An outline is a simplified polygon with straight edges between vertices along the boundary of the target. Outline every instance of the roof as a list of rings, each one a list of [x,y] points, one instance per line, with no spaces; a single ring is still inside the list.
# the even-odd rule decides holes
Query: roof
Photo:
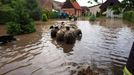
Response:
[[[100,7],[101,11],[106,11],[106,9],[110,6],[111,6],[121,3],[117,0],[107,0],[107,1],[103,3]]]
[[[86,11],[84,10],[89,11],[88,7],[84,6],[81,7],[82,11]]]
[[[77,1],[74,1],[66,0],[66,3],[65,1],[62,7],[63,8],[70,8],[81,9],[81,8]]]
[[[80,9],[81,9],[80,4],[79,6],[78,2],[74,1],[76,2],[72,2],[73,6],[75,7],[73,8]]]
[[[98,5],[94,5],[87,8],[90,8],[102,5],[103,4],[96,4]]]

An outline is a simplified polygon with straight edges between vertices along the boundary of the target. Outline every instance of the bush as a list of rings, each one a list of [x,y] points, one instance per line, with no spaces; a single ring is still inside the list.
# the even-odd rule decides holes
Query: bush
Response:
[[[96,16],[95,15],[91,15],[89,18],[90,21],[95,21],[96,20]]]
[[[12,34],[17,35],[22,34],[31,33],[35,31],[35,28],[33,23],[26,25],[22,25],[15,22],[9,22],[6,24],[7,32],[8,34]]]
[[[133,22],[134,24],[134,11],[131,16],[131,22]]]
[[[34,19],[36,21],[41,20],[41,10],[39,9],[34,9],[32,13],[31,14],[32,19]]]
[[[123,19],[127,20],[131,22],[134,22],[134,11],[126,11],[128,12],[124,12],[123,15]]]
[[[50,16],[50,10],[49,12],[46,8],[46,10],[44,10],[43,9],[42,14],[46,14],[46,15],[49,20]]]
[[[57,12],[50,12],[49,18],[52,19],[58,18],[59,17],[59,13]]]
[[[8,6],[10,5],[2,5],[4,6],[0,7],[0,24],[5,24],[5,23],[13,20],[14,18],[13,10],[14,11],[11,7]]]
[[[7,28],[7,32],[8,34],[12,34],[17,35],[22,33],[21,26],[21,25],[14,22],[9,22],[5,25],[7,25],[6,28]]]
[[[22,32],[20,33],[24,34],[31,33],[36,31],[35,28],[35,27],[34,23],[30,22],[32,23],[25,25],[21,25],[21,28]]]
[[[47,15],[45,14],[43,14],[42,17],[42,21],[47,21],[48,19]]]
[[[11,0],[1,0],[2,5],[3,4],[6,4],[11,3]]]
[[[46,15],[48,19],[52,19],[59,18],[59,12],[53,11],[44,10],[43,9],[42,14],[46,14]]]
[[[101,12],[97,12],[96,15],[96,17],[100,17],[101,16]]]
[[[9,22],[5,25],[7,25],[7,33],[16,35],[20,34],[31,33],[35,31],[35,28],[33,23],[32,18],[31,18],[27,8],[25,6],[25,2],[23,3],[24,0],[16,0],[14,3],[13,9],[14,9],[12,14],[13,14],[14,19],[10,22]]]
[[[26,7],[28,10],[30,15],[30,19],[31,17],[32,19],[38,21],[36,20],[41,20],[41,9],[39,7],[37,0],[26,0]]]

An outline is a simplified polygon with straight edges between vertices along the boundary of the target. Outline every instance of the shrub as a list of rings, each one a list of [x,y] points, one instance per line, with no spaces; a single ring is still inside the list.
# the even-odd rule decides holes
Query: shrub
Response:
[[[91,15],[89,18],[90,21],[95,21],[96,20],[96,16],[95,15]]]
[[[42,21],[47,21],[48,19],[46,14],[43,14],[42,17]]]
[[[31,17],[30,16],[29,11],[28,13],[28,9],[26,9],[25,5],[26,4],[22,2],[25,0],[16,0],[18,1],[14,2],[13,10],[14,8],[13,13],[13,15],[14,19],[10,22],[9,22],[5,25],[7,25],[7,33],[16,35],[20,34],[31,33],[35,31],[35,28]]]
[[[49,16],[50,19],[54,19],[59,17],[59,13],[57,12],[50,12],[50,16],[49,14],[50,18]]]
[[[22,34],[31,33],[35,31],[35,28],[33,23],[26,25],[22,25],[15,22],[9,22],[6,24],[7,32],[8,34],[12,34],[17,35]]]
[[[0,22],[1,24],[5,24],[5,23],[13,20],[14,18],[14,14],[13,13],[14,9],[13,9],[8,5],[2,5],[0,8]]]
[[[5,25],[7,25],[6,28],[7,28],[7,32],[8,34],[12,34],[16,35],[21,34],[22,30],[21,29],[21,25],[14,22],[9,22]]]
[[[134,11],[127,11],[123,13],[123,19],[127,20],[131,22],[134,22]]]
[[[26,8],[28,9],[30,16],[33,20],[41,20],[41,9],[39,7],[37,0],[26,0]]]
[[[35,27],[34,23],[30,22],[32,23],[25,25],[21,25],[21,28],[22,32],[20,33],[24,34],[31,33],[36,31],[35,28]]]
[[[37,8],[38,9],[34,9],[31,15],[32,19],[37,20],[35,21],[41,20],[41,10]]]
[[[134,24],[134,11],[131,16],[131,22],[133,22]]]
[[[42,14],[46,14],[46,15],[49,20],[50,15],[50,11],[49,11],[46,9],[42,11]]]
[[[100,17],[101,16],[101,12],[97,12],[96,15],[96,17]]]
[[[1,0],[2,5],[3,4],[6,4],[11,3],[11,0]]]
[[[43,9],[42,14],[46,14],[46,15],[48,19],[52,19],[59,18],[59,12],[53,11],[44,10]]]

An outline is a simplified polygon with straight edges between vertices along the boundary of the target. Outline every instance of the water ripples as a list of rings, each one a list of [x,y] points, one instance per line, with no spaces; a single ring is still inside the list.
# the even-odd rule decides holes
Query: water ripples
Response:
[[[50,35],[49,26],[55,23],[59,23],[62,21],[53,21],[53,23],[46,23],[46,25],[42,25],[45,23],[41,23],[41,25],[37,25],[38,31],[35,33],[18,37],[16,38],[21,39],[15,44],[8,44],[5,46],[1,46],[0,49],[0,75],[20,75],[18,74],[25,75],[72,75],[79,69],[81,65],[90,65],[93,70],[97,70],[100,74],[101,75],[120,75],[124,66],[126,63],[128,55],[129,55],[130,49],[134,39],[134,32],[131,27],[129,27],[120,20],[118,18],[117,20],[111,19],[102,19],[104,20],[100,20],[95,23],[91,23],[88,21],[80,21],[76,22],[77,26],[82,30],[83,34],[82,39],[79,41],[75,41],[77,42],[73,45],[67,45],[62,43],[58,43],[54,40],[50,38]]]

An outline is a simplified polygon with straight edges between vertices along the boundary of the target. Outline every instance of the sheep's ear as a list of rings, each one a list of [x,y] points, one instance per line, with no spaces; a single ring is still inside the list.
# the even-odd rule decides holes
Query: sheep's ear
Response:
[[[55,28],[53,26],[49,26],[51,27],[49,29]]]

